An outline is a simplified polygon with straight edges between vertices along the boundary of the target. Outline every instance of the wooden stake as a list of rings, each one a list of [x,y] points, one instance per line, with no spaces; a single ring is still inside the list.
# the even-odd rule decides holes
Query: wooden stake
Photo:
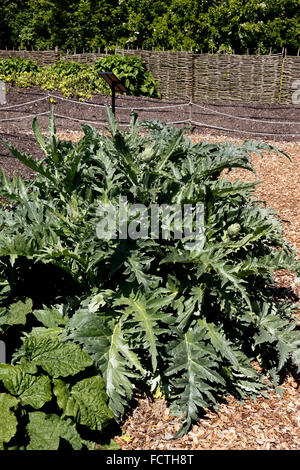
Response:
[[[6,98],[6,86],[5,82],[1,81],[0,82],[0,103],[1,105],[5,105],[7,103]]]
[[[192,99],[191,98],[189,105],[189,121],[191,124],[192,120],[192,105],[193,107],[192,103]]]

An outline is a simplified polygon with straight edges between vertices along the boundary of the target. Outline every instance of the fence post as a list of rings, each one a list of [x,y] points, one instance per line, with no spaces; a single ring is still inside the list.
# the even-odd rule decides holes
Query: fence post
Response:
[[[284,68],[285,57],[283,54],[282,58],[281,67],[280,80],[279,89],[278,102],[280,105],[281,101],[282,87],[283,82],[284,70]]]
[[[4,341],[0,340],[0,363],[5,364],[6,364],[6,345]]]
[[[192,73],[191,80],[192,84],[191,89],[191,94],[190,101],[193,102],[194,100],[196,84],[195,81],[195,67],[196,55],[192,50]]]
[[[6,104],[6,86],[5,82],[1,81],[0,82],[0,104],[2,105]]]
[[[189,103],[189,121],[191,125],[192,121],[192,116],[193,118],[192,113],[192,105],[193,107],[192,101],[192,97],[191,100]]]

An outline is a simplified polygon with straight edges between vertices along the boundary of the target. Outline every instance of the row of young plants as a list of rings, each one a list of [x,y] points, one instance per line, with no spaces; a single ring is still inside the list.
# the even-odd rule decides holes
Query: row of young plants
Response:
[[[43,67],[38,66],[36,62],[19,57],[12,57],[0,60],[0,79],[15,86],[25,88],[37,86],[46,91],[60,90],[65,97],[75,96],[81,99],[90,99],[95,94],[110,94],[111,90],[103,78],[100,77],[99,72],[112,71],[122,82],[128,90],[129,94],[137,96],[161,97],[158,88],[158,84],[151,74],[146,68],[141,59],[135,56],[126,56],[112,55],[114,56],[100,57],[93,65],[70,61],[60,60],[53,65]]]
[[[254,152],[267,153],[276,148],[259,142],[229,143],[192,143],[184,134],[184,130],[170,127],[156,121],[144,122],[142,130],[137,115],[133,114],[129,128],[122,131],[108,109],[109,131],[101,134],[89,126],[83,126],[84,136],[77,143],[58,139],[52,112],[47,136],[42,135],[37,120],[33,121],[33,130],[44,155],[42,161],[20,152],[7,141],[2,139],[14,157],[36,172],[36,178],[29,181],[8,177],[2,170],[0,196],[9,199],[8,207],[0,209],[0,268],[1,290],[0,326],[7,349],[7,364],[0,364],[0,446],[4,449],[59,449],[67,445],[75,449],[94,448],[96,443],[109,444],[113,422],[120,426],[138,391],[164,396],[170,405],[172,415],[181,417],[182,426],[176,437],[186,434],[204,409],[217,406],[219,400],[230,394],[241,399],[265,394],[273,386],[279,391],[282,375],[288,366],[300,368],[300,333],[296,330],[295,307],[290,298],[276,295],[274,272],[279,270],[300,271],[294,249],[285,241],[282,223],[278,215],[255,198],[256,183],[232,182],[226,179],[226,172],[239,168],[255,171],[249,155]],[[200,204],[203,209],[203,236],[200,244],[193,230],[180,239],[171,231],[169,237],[98,237],[96,228],[103,219],[98,205],[108,205],[118,210],[121,197],[126,198],[127,210],[139,203],[149,212],[154,205],[171,205]],[[139,219],[132,215],[126,227],[133,222],[139,225]],[[175,220],[170,217],[170,227],[175,229]]]

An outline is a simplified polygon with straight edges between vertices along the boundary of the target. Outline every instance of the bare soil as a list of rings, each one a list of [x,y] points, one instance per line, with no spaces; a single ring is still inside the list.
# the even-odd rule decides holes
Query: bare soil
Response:
[[[270,393],[268,398],[259,398],[256,402],[249,400],[241,403],[229,396],[216,412],[205,410],[205,414],[186,436],[175,440],[171,438],[180,427],[178,420],[171,416],[167,403],[163,398],[152,399],[138,395],[136,406],[122,424],[123,434],[115,437],[122,450],[152,449],[159,450],[184,449],[195,450],[244,450],[300,450],[300,399],[299,376],[290,371],[283,385],[284,393],[281,401],[274,391]],[[300,260],[300,169],[300,136],[290,136],[286,134],[300,134],[300,107],[281,105],[264,105],[253,103],[203,103],[198,104],[226,114],[260,120],[260,122],[234,119],[202,108],[193,108],[193,120],[217,127],[235,129],[234,133],[203,126],[194,128],[188,135],[194,141],[219,141],[231,140],[237,143],[247,140],[261,140],[276,145],[287,152],[292,160],[280,155],[264,153],[263,158],[253,155],[253,161],[261,184],[256,188],[257,196],[278,212],[283,221],[286,239],[295,247]],[[32,118],[15,121],[1,121],[7,119],[49,111],[49,101],[45,100],[18,108],[0,111],[0,136],[10,141],[20,150],[40,158],[41,152],[33,137],[31,128]],[[139,112],[140,120],[153,119],[171,122],[189,119],[189,106],[184,106],[162,110],[150,110],[155,106],[165,106],[179,103],[143,98],[117,96],[116,105],[130,108],[125,110],[117,109],[117,116],[122,123],[127,122],[132,108],[149,108]],[[92,121],[105,121],[105,112],[100,108],[57,100],[55,107],[56,114]],[[30,179],[34,174],[11,156],[0,141],[0,165],[9,175],[17,174]],[[56,118],[57,133],[64,139],[77,141],[82,135],[79,122]],[[34,100],[47,94],[37,89],[21,90],[9,88],[7,106]],[[279,288],[291,289],[296,298],[300,298],[300,287],[292,273],[281,272],[276,274]],[[227,177],[252,181],[254,176],[247,171],[239,170]],[[90,104],[112,104],[109,96],[95,96]],[[40,123],[43,130],[47,128],[48,116],[40,116]],[[280,121],[286,124],[270,123],[264,121]],[[94,124],[97,129],[103,129],[103,125]],[[255,133],[263,132],[270,134],[263,136]],[[249,135],[240,131],[254,132]],[[55,95],[62,96],[56,91]]]
[[[213,103],[197,102],[197,106],[192,106],[192,121],[204,124],[200,126],[192,125],[193,135],[221,136],[225,133],[229,138],[236,137],[246,140],[269,140],[279,142],[297,142],[300,138],[300,106],[278,105],[274,104],[270,105],[255,103],[227,102],[217,102]],[[28,89],[19,89],[8,85],[7,105],[0,105],[0,134],[11,142],[24,152],[33,153],[37,156],[41,155],[40,149],[31,135],[32,115],[48,112],[50,108],[50,103],[48,99],[12,108],[12,106],[37,100],[47,96],[48,92],[35,87]],[[137,108],[140,120],[158,120],[166,122],[176,122],[190,119],[190,111],[187,101],[173,101],[117,95],[116,100],[116,114],[122,126],[129,122],[131,112]],[[106,126],[97,123],[106,121],[106,113],[105,108],[93,105],[105,105],[111,108],[111,97],[103,95],[95,95],[92,100],[88,100],[89,105],[54,98],[55,115],[72,117],[75,121],[59,117],[55,118],[58,131],[80,132],[83,123],[75,120],[86,120],[97,129],[102,129]],[[9,172],[15,172],[24,174],[24,169],[18,163],[6,161],[5,165]],[[47,130],[48,115],[41,115],[39,119],[42,130]],[[9,154],[0,141],[0,158]],[[55,91],[50,94],[62,97],[60,91]],[[232,132],[224,131],[223,128],[235,130]],[[227,116],[234,115],[237,119]]]

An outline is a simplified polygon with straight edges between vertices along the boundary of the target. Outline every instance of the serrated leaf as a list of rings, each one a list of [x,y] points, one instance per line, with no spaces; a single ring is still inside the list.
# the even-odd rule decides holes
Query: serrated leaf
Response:
[[[151,297],[147,299],[143,294],[138,293],[134,296],[132,295],[129,297],[122,297],[115,301],[114,305],[119,306],[125,305],[122,311],[125,321],[133,327],[137,335],[141,336],[144,348],[149,351],[151,359],[153,372],[157,369],[158,343],[158,335],[162,334],[164,330],[161,329],[158,325],[159,320],[163,321],[167,319],[167,315],[159,311],[158,299]],[[161,299],[161,305],[165,305],[164,299]],[[156,300],[155,308],[153,308],[153,301]],[[168,302],[170,302],[170,298],[168,298]]]
[[[182,330],[186,329],[191,319],[195,318],[195,315],[199,316],[201,311],[205,293],[206,289],[204,285],[200,284],[200,285],[191,289],[191,296],[184,301],[180,298],[176,303],[178,315],[178,328]]]
[[[259,333],[255,338],[255,343],[256,345],[267,342],[271,343],[275,343],[279,356],[278,370],[280,371],[290,356],[291,356],[296,358],[300,348],[300,332],[296,330],[297,323],[284,319],[280,318],[272,313],[267,313],[270,309],[265,303],[262,315],[259,321]]]
[[[150,292],[153,287],[157,285],[159,278],[153,275],[147,274],[146,271],[149,267],[151,262],[151,258],[143,258],[138,252],[133,252],[127,259],[123,264],[128,268],[124,272],[124,274],[131,274],[128,279],[128,281],[132,281],[135,278],[139,284],[143,286],[146,292]]]
[[[182,138],[184,131],[184,129],[178,129],[175,134],[168,144],[168,146],[165,150],[161,156],[160,160],[157,165],[156,170],[159,173],[164,167],[166,163],[171,156],[172,154],[178,146]]]
[[[223,285],[228,284],[226,283],[232,284],[235,289],[239,291],[246,303],[249,308],[250,312],[252,311],[252,307],[247,290],[244,284],[247,282],[236,275],[237,266],[229,266],[225,264],[221,261],[211,261],[211,265],[220,277],[222,280]]]
[[[218,384],[225,385],[224,380],[217,371],[217,365],[216,358],[213,351],[207,346],[203,340],[205,335],[202,328],[198,327],[184,334],[180,334],[178,340],[171,343],[168,347],[169,362],[170,364],[166,372],[167,377],[172,377],[171,382],[174,389],[172,393],[173,397],[173,403],[170,410],[178,416],[184,415],[185,419],[182,427],[175,437],[181,437],[189,428],[192,422],[197,419],[199,407],[207,407],[209,403],[214,402],[213,391],[213,384]]]
[[[232,348],[229,342],[226,338],[224,334],[220,331],[217,328],[213,323],[208,323],[203,319],[199,319],[199,324],[207,331],[207,336],[216,350],[225,358],[229,360],[229,361],[235,368],[239,369],[239,363],[235,353]]]
[[[116,417],[122,415],[128,400],[132,397],[132,387],[130,379],[137,376],[136,371],[143,375],[145,373],[138,357],[130,348],[122,330],[122,321],[120,320],[115,323],[111,320],[89,313],[84,322],[81,316],[78,330],[75,329],[74,321],[72,321],[73,330],[72,337],[75,341],[79,341],[92,356],[96,364],[100,370],[106,385],[106,391],[109,398],[109,407],[113,412]]]

